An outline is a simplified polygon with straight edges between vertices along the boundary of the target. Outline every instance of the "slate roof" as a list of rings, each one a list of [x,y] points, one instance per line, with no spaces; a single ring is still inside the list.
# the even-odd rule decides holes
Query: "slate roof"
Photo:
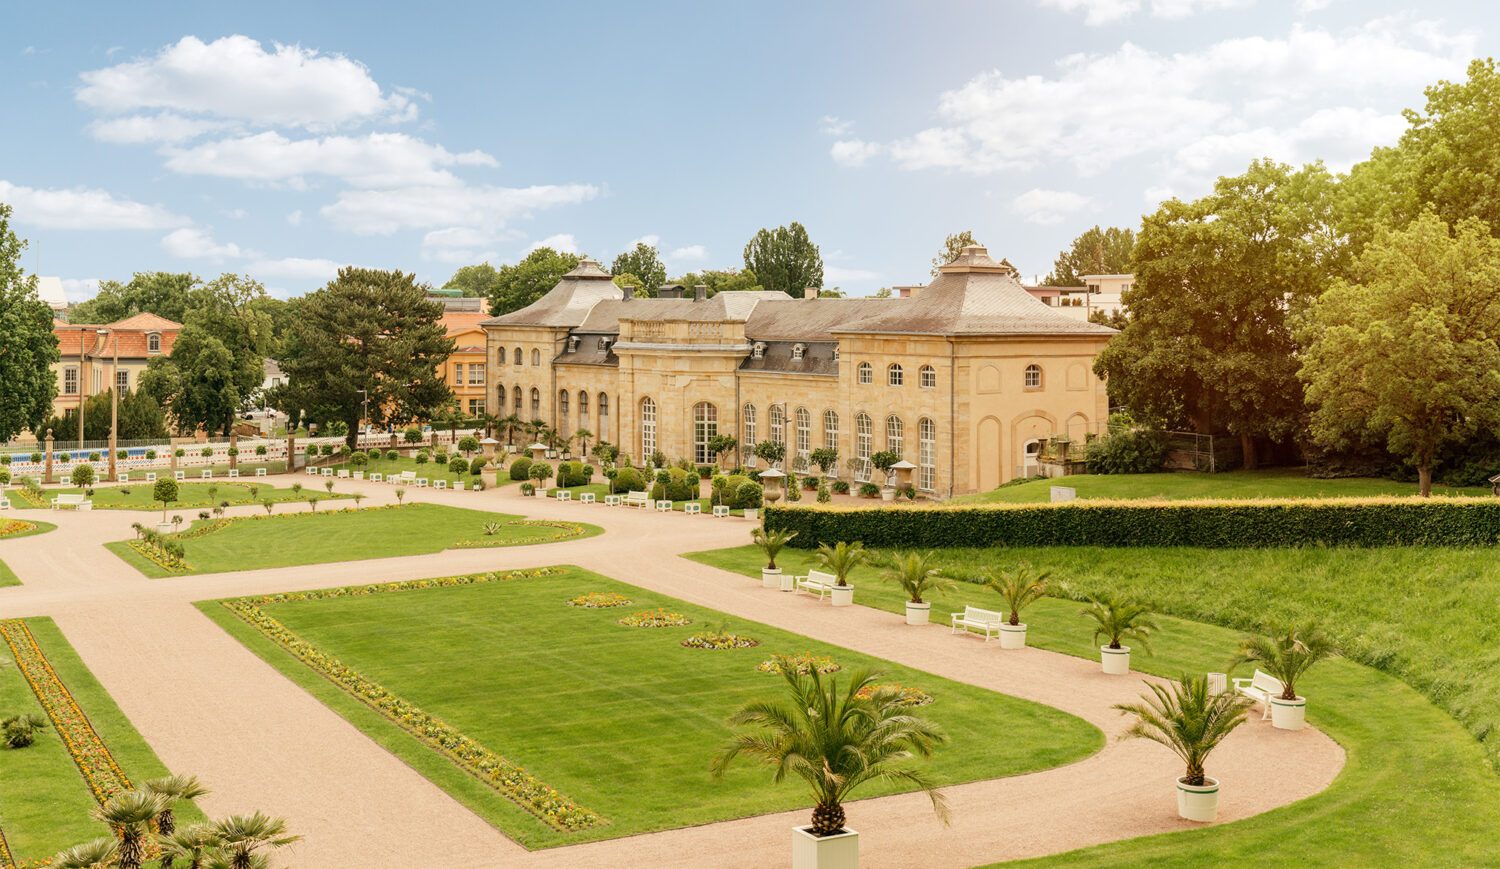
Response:
[[[701,302],[690,299],[639,299],[599,302],[578,327],[579,332],[618,334],[620,319],[670,321],[746,321],[761,304],[795,300],[780,291],[731,291],[718,294]]]
[[[830,340],[832,330],[867,318],[876,313],[888,309],[894,302],[888,299],[788,299],[784,301],[766,301],[758,305],[746,323],[746,336],[752,340]]]
[[[752,354],[747,356],[738,367],[742,371],[756,371],[834,376],[838,374],[839,365],[833,354],[838,344],[832,341],[818,342],[768,341],[762,357],[758,359]],[[804,352],[801,359],[793,359],[793,350],[796,343],[804,343]]]

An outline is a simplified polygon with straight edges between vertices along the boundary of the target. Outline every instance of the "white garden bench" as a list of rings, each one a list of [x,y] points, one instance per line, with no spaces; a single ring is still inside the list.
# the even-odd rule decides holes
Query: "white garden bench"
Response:
[[[92,502],[83,494],[65,494],[54,497],[51,501],[51,509],[56,510],[67,508],[78,510],[92,510]]]
[[[624,499],[623,496],[616,494],[606,494],[605,501],[605,506],[612,507],[621,505]]]
[[[412,471],[404,471],[399,474],[399,481],[394,477],[390,478],[394,481],[402,483],[414,483],[416,479],[416,473]]]
[[[350,476],[350,472],[346,469],[338,469],[336,475],[338,479],[348,479]]]
[[[594,493],[590,492],[584,492],[580,493],[579,500],[580,503],[591,504],[596,503],[596,497]]]
[[[730,508],[726,505],[714,505],[712,509],[712,516],[716,518],[721,518],[730,516]]]
[[[267,469],[264,467],[259,467],[255,469],[256,471],[255,476],[259,477],[263,477],[267,476]]]
[[[636,507],[644,509],[650,507],[651,501],[647,491],[631,491],[626,494],[624,499],[621,503],[626,507]]]
[[[695,501],[690,501],[684,504],[684,513],[687,515],[696,515],[702,512],[700,503]]]
[[[369,476],[370,481],[375,482],[383,482],[383,475],[379,472],[372,472]]]
[[[174,472],[174,479],[177,481],[186,481],[186,471],[179,470]]]
[[[559,489],[554,494],[555,499],[560,502],[568,501],[572,501],[572,492]]]
[[[229,469],[228,474],[229,479],[236,479],[239,477],[239,473],[238,469]]]
[[[438,489],[446,490],[449,482],[445,479],[439,479],[434,481],[433,488]]]
[[[1004,619],[1003,613],[967,605],[963,611],[952,613],[950,622],[951,632],[957,632],[960,628],[967,632],[975,630],[983,632],[986,642],[997,636]]]
[[[201,471],[200,478],[203,479],[212,479],[213,475],[212,470],[204,469],[206,470]]]
[[[1271,675],[1256,668],[1251,678],[1234,678],[1234,691],[1261,704],[1263,708],[1262,721],[1271,716],[1271,698],[1280,695],[1285,687],[1282,681]]]
[[[662,512],[667,513],[672,512],[673,506],[673,501],[663,499],[655,501],[655,510],[658,512]]]
[[[805,591],[817,594],[820,601],[837,585],[837,578],[833,575],[822,571],[810,570],[808,575],[794,576],[794,581],[797,591]]]
[[[147,483],[152,483],[156,482],[157,478],[157,474],[154,472],[147,472],[145,476]]]

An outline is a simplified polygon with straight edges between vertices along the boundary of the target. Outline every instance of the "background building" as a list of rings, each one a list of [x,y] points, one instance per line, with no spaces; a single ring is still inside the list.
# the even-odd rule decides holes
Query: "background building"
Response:
[[[59,344],[60,360],[52,366],[56,375],[58,387],[53,410],[54,415],[61,416],[66,410],[81,408],[86,397],[107,390],[112,379],[120,390],[133,390],[151,358],[169,355],[182,325],[150,313],[142,313],[110,324],[75,324],[54,320],[53,329]],[[110,378],[117,359],[119,367]]]
[[[448,337],[455,341],[456,349],[443,364],[442,375],[453,391],[457,405],[461,412],[470,416],[477,416],[487,411],[486,364],[486,338],[483,323],[488,317],[481,311],[463,311],[447,310],[441,319]]]

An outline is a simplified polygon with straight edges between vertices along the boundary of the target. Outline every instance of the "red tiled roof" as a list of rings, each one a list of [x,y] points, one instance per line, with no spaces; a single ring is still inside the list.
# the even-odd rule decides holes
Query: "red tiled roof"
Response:
[[[74,324],[54,321],[54,333],[58,338],[60,355],[65,360],[78,357],[81,350],[93,356],[99,343],[98,329],[108,329],[110,333],[104,340],[103,348],[98,353],[103,358],[140,359],[146,359],[156,356],[169,354],[182,325],[150,313],[142,313],[108,325]],[[160,336],[158,353],[149,351],[149,335],[154,333]]]

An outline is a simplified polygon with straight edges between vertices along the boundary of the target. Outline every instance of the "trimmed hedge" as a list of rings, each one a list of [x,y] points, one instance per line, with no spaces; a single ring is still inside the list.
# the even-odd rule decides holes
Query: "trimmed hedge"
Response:
[[[765,512],[765,528],[798,532],[791,546],[811,549],[824,542],[857,541],[876,548],[928,548],[1018,546],[1198,547],[1219,548],[1294,547],[1315,545],[1368,547],[1402,545],[1457,546],[1492,545],[1500,541],[1500,499],[1458,498],[1375,498],[1363,499],[1144,502],[1092,501],[1042,505],[989,505],[919,509],[770,507]]]

